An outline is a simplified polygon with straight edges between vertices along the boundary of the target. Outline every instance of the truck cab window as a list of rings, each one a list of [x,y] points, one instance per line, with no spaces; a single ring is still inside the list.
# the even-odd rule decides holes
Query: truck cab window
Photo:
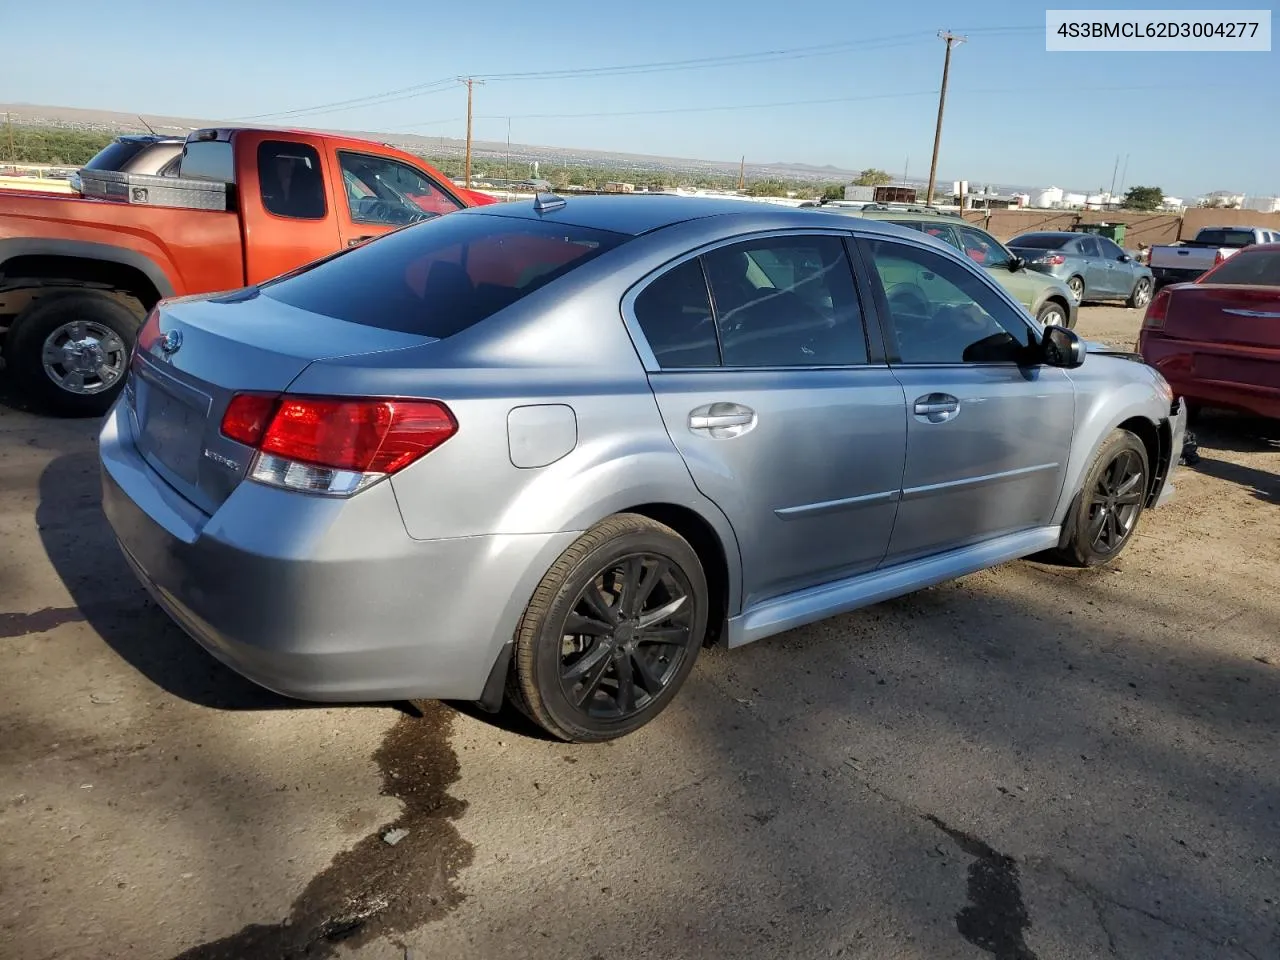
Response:
[[[266,210],[273,215],[295,219],[324,219],[327,210],[323,176],[320,169],[320,158],[315,148],[302,143],[279,141],[263,141],[258,148],[258,171],[262,201]]]

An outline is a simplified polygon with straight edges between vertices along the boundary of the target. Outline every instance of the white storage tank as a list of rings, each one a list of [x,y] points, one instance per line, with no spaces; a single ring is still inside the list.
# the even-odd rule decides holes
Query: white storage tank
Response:
[[[1063,189],[1055,187],[1048,187],[1036,191],[1029,196],[1029,206],[1036,208],[1053,208],[1061,205],[1063,201]]]

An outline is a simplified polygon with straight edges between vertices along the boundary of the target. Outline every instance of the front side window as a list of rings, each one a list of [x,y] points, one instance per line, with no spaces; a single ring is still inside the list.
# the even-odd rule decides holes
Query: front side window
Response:
[[[343,151],[338,154],[350,216],[354,222],[400,226],[461,209],[462,204],[445,191],[440,185],[408,165],[392,159]]]
[[[462,214],[433,220],[356,247],[262,285],[262,294],[306,311],[379,328],[437,338],[451,336],[483,320],[627,240],[625,235],[568,225],[499,216]]]
[[[1098,242],[1101,248],[1102,254],[1105,258],[1112,260],[1116,260],[1125,255],[1125,251],[1108,238],[1098,238]]]
[[[258,169],[262,202],[268,212],[277,216],[295,219],[319,220],[325,217],[327,210],[324,181],[320,165],[320,157],[315,148],[304,143],[266,140],[260,143],[257,153]]]
[[[842,239],[832,236],[774,237],[743,242],[711,250],[701,258],[711,292],[723,362],[727,366],[811,366],[865,364],[868,357],[862,318],[851,268]]]
[[[950,364],[980,362],[1015,362],[1020,359],[1031,336],[1031,329],[1019,314],[967,267],[937,253],[910,245],[882,240],[868,241],[869,252],[884,293],[901,364]]]
[[[1010,257],[1004,247],[988,234],[974,228],[960,226],[956,228],[961,242],[961,248],[970,259],[986,268],[1007,267]]]

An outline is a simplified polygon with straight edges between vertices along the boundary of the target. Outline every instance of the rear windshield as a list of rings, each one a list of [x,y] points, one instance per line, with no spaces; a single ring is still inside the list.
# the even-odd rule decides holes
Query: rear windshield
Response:
[[[1206,282],[1215,284],[1280,286],[1280,250],[1264,250],[1260,251],[1243,251],[1229,258],[1214,271],[1211,276],[1206,278]]]
[[[1008,243],[1009,247],[1017,247],[1041,249],[1060,249],[1071,237],[1046,234],[1028,234],[1014,239]]]
[[[1196,242],[1212,246],[1225,247],[1242,247],[1250,245],[1254,242],[1255,235],[1252,230],[1205,229],[1196,234]]]
[[[148,145],[146,141],[115,140],[99,152],[85,165],[85,169],[96,170],[118,171],[123,169],[128,162]]]
[[[453,214],[396,232],[262,286],[262,294],[300,309],[354,323],[442,339],[466,329],[628,239],[625,235],[573,226],[483,214]]]

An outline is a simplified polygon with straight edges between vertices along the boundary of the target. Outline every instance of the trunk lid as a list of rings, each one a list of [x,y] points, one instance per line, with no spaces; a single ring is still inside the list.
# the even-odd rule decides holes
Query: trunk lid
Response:
[[[1170,301],[1162,332],[1166,337],[1242,347],[1280,349],[1280,287],[1207,283],[1182,285],[1169,289]]]
[[[221,419],[232,396],[239,392],[282,393],[314,361],[421,346],[433,338],[361,325],[311,313],[259,295],[256,287],[226,295],[169,301],[160,306],[140,338],[124,393],[136,443],[141,455],[175,489],[203,511],[212,514],[246,476],[254,451],[221,435]]]

